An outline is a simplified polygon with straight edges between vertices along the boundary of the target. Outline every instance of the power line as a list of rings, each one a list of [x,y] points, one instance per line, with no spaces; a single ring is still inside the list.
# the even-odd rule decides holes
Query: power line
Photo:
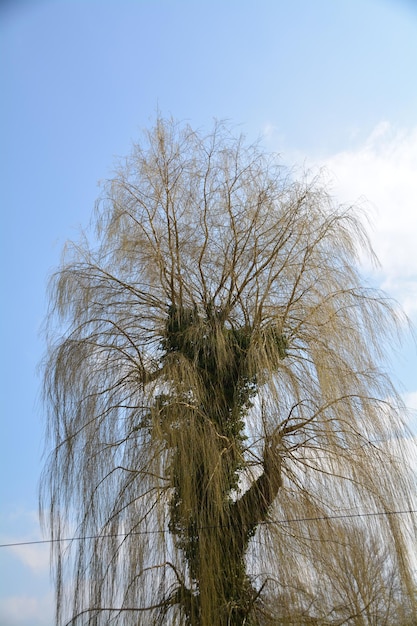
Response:
[[[135,535],[160,534],[171,532],[165,528],[158,530],[152,530],[132,531],[128,533],[119,533],[100,535],[94,535],[52,539],[31,541],[0,544],[0,548],[41,544],[47,544],[63,542],[87,540],[102,538],[128,537]],[[349,514],[344,514],[332,516],[324,516],[301,518],[294,518],[286,520],[266,521],[260,523],[260,525],[272,525],[285,524],[305,522],[330,520],[352,518],[360,518],[376,516],[411,514],[417,513],[417,510],[392,511]],[[203,526],[199,530],[218,527],[222,526]]]

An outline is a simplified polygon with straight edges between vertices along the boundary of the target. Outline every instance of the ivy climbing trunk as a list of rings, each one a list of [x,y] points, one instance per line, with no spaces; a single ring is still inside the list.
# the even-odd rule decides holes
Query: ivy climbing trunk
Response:
[[[247,355],[253,333],[250,327],[225,328],[222,312],[185,310],[172,305],[169,310],[163,347],[166,351],[165,362],[184,367],[184,360],[198,373],[200,384],[190,388],[179,376],[179,385],[165,400],[162,421],[167,420],[170,425],[168,443],[172,448],[172,482],[174,490],[170,506],[170,527],[178,548],[184,552],[190,573],[191,587],[182,582],[172,599],[180,605],[190,626],[237,626],[255,624],[250,615],[257,593],[246,572],[245,556],[249,541],[260,522],[264,520],[281,484],[280,458],[277,449],[265,448],[262,473],[241,496],[239,486],[239,473],[244,465],[244,418],[257,391],[257,377],[251,370]],[[274,333],[273,340],[281,345],[281,357],[285,356],[285,338]],[[161,421],[161,406],[157,413]]]

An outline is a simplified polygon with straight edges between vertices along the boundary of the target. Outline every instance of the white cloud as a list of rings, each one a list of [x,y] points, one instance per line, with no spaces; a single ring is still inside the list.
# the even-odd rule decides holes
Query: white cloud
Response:
[[[24,542],[29,542],[25,545],[14,545],[6,548],[9,553],[28,568],[33,573],[37,575],[49,571],[49,555],[50,545],[46,543],[29,543],[43,540],[39,524],[38,514],[34,511],[30,510],[18,510],[3,516],[2,525],[9,530],[2,533],[1,540],[1,544],[16,544]]]
[[[35,574],[39,574],[49,570],[49,544],[33,544],[31,545],[21,545],[8,548],[17,558]]]
[[[411,410],[417,412],[417,391],[411,391],[413,392],[406,393],[404,397],[404,400],[407,407]]]
[[[408,410],[409,414],[409,418],[408,425],[411,431],[417,434],[417,391],[412,391],[404,394],[404,402]],[[416,460],[416,467],[417,465],[417,458]]]
[[[395,129],[386,121],[377,126],[363,145],[354,150],[340,152],[324,160],[320,165],[324,165],[332,180],[332,192],[342,202],[350,204],[360,202],[368,212],[372,225],[370,232],[371,240],[382,267],[377,277],[382,287],[399,300],[409,315],[417,313],[417,134],[417,127],[408,131]]]
[[[0,599],[0,623],[6,626],[49,626],[53,623],[54,607],[54,598],[53,593],[49,593],[42,597],[27,595],[12,596]]]

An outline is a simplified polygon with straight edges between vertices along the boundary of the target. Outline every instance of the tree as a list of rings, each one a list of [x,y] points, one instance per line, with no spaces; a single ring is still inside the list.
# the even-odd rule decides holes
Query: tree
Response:
[[[400,589],[409,598],[414,590],[405,524],[394,511],[412,509],[413,484],[404,467],[404,454],[390,452],[390,440],[399,448],[404,432],[401,401],[380,365],[388,347],[397,336],[403,322],[394,303],[362,282],[356,267],[359,253],[372,253],[356,210],[336,205],[319,179],[297,179],[256,146],[248,146],[220,123],[206,136],[174,121],[159,119],[105,187],[97,212],[97,243],[71,244],[51,284],[48,353],[45,366],[45,392],[52,448],[42,481],[41,510],[54,542],[57,590],[57,622],[72,624],[184,624],[190,626],[244,626],[278,623],[283,614],[296,623],[341,623],[336,608],[315,594],[310,567],[323,546],[354,536],[357,520],[350,513],[373,514],[370,537],[377,533]],[[355,615],[357,610],[339,584],[344,615]],[[70,550],[62,538],[75,535]]]

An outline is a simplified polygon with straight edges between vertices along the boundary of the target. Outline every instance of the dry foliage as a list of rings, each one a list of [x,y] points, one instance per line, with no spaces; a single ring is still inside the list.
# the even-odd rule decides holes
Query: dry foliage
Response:
[[[43,517],[54,541],[70,535],[87,538],[53,544],[57,589],[57,622],[72,624],[173,624],[193,626],[258,626],[272,624],[393,624],[404,606],[404,616],[413,615],[413,586],[410,539],[412,520],[392,512],[413,508],[413,485],[401,450],[403,406],[380,364],[403,322],[388,298],[363,284],[356,269],[359,254],[372,253],[355,209],[337,206],[318,180],[295,180],[271,157],[233,137],[221,123],[207,137],[175,122],[160,119],[107,185],[97,213],[98,246],[93,251],[86,241],[68,248],[61,267],[52,280],[49,349],[45,367],[45,397],[49,412],[49,435],[53,447],[43,477],[41,499]]]

